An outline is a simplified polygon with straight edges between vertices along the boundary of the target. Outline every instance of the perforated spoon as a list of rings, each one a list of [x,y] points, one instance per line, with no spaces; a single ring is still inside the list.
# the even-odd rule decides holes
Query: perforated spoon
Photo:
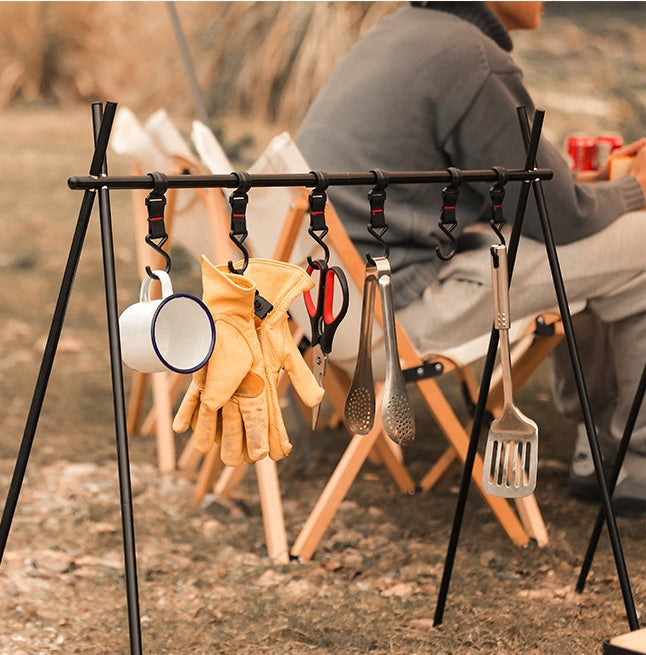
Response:
[[[494,311],[494,326],[499,330],[503,392],[503,407],[501,415],[492,421],[487,439],[483,469],[483,489],[491,495],[512,498],[530,495],[535,490],[537,475],[538,453],[538,429],[536,423],[527,417],[514,405],[509,341],[510,315],[506,245],[491,246]]]
[[[381,299],[386,361],[385,380],[381,414],[384,430],[391,440],[400,445],[404,445],[415,438],[415,420],[414,411],[407,392],[400,364],[396,336],[392,287],[391,267],[387,257],[378,257],[373,259],[376,265],[378,285]]]
[[[375,395],[371,356],[372,352],[372,327],[373,323],[375,294],[377,283],[377,268],[374,262],[369,259],[366,263],[364,278],[362,309],[358,354],[353,379],[346,400],[344,410],[344,416],[347,427],[355,434],[367,434],[373,426],[375,415]]]

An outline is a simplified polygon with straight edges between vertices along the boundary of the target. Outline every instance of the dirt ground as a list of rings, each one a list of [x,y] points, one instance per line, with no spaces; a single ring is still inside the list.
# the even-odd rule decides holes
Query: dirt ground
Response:
[[[567,471],[575,428],[557,414],[550,400],[548,368],[544,366],[517,398],[519,404],[540,426],[540,462],[537,497],[552,540],[546,548],[518,548],[509,541],[475,490],[468,503],[443,624],[433,628],[433,618],[460,478],[460,468],[430,493],[401,495],[382,466],[366,463],[310,562],[279,564],[267,557],[256,480],[250,470],[228,503],[209,495],[199,507],[192,502],[194,480],[189,476],[157,473],[154,438],[132,434],[129,442],[132,477],[143,651],[158,654],[352,653],[533,655],[601,653],[603,640],[629,630],[609,540],[604,532],[584,594],[573,590],[598,507],[568,497]],[[98,213],[94,210],[18,506],[0,572],[0,655],[33,655],[44,653],[128,653],[129,644],[120,511]],[[34,107],[0,113],[0,302],[2,325],[0,336],[0,492],[4,501],[21,439],[81,199],[81,193],[67,189],[67,177],[86,173],[91,155],[90,107],[68,110]],[[344,427],[299,435],[296,422],[286,414],[295,452],[278,465],[288,538],[293,541],[348,442]],[[111,193],[120,309],[138,294],[129,192]],[[636,605],[641,617],[646,603],[645,520],[617,520]],[[438,429],[415,395],[418,439],[405,450],[411,476],[418,481],[446,446]],[[173,272],[188,286],[195,283],[195,262],[177,260]],[[110,172],[129,173],[128,163],[111,155]],[[447,392],[457,399],[453,381],[445,381]]]

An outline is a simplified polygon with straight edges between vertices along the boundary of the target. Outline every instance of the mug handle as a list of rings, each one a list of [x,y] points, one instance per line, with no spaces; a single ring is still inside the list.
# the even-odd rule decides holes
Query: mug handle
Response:
[[[173,294],[172,284],[169,275],[163,270],[156,270],[152,272],[159,278],[161,283],[162,297],[163,299]],[[146,302],[150,301],[150,286],[153,280],[150,276],[146,275],[142,282],[140,289],[140,302]]]

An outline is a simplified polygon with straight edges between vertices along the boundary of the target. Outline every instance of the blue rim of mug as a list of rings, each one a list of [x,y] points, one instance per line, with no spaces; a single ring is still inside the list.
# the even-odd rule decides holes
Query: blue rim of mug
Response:
[[[214,349],[216,337],[216,331],[212,315],[205,304],[198,298],[190,294],[182,293],[175,293],[162,299],[162,301],[155,310],[151,323],[151,343],[156,354],[165,367],[174,372],[182,374],[190,374],[202,368],[208,361]],[[162,355],[157,346],[154,336],[154,330],[158,316],[161,310],[167,302],[173,299],[182,297],[189,298],[197,303],[204,311],[208,319],[211,330],[211,340],[205,356],[198,364],[190,368],[185,369],[176,367],[168,363]]]

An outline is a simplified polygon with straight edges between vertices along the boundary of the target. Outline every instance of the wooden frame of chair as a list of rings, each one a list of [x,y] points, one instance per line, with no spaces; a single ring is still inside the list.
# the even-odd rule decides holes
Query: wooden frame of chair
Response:
[[[292,547],[290,553],[294,557],[310,559],[334,515],[366,459],[372,455],[381,460],[402,492],[413,493],[415,485],[402,462],[401,450],[386,437],[378,417],[373,428],[368,435],[354,435]],[[424,477],[420,485],[422,490],[428,490],[444,477],[452,466],[466,456],[469,436],[434,379],[424,379],[416,384],[450,445],[445,453]],[[541,547],[548,543],[548,535],[534,495],[516,500],[518,518],[507,500],[482,494],[507,534],[518,545],[526,545],[533,537]],[[539,318],[556,328],[551,336],[527,337],[514,347],[515,385],[520,386],[531,374],[562,337],[558,313]],[[326,218],[329,229],[328,240],[338,253],[343,253],[341,264],[357,285],[361,285],[364,273],[363,263],[332,208],[327,209]],[[304,189],[302,197],[295,197],[290,212],[285,220],[275,255],[276,259],[288,260],[307,207]],[[226,498],[230,495],[246,470],[246,465],[233,469],[225,469],[216,483],[213,469],[205,462],[200,473],[206,483],[199,489],[201,494],[215,483],[215,492]],[[327,394],[336,412],[342,415],[349,380],[347,374],[331,362],[326,377]],[[397,334],[401,359],[405,368],[412,368],[422,363],[399,324]],[[473,399],[477,393],[477,383],[471,366],[461,366],[443,357],[445,372],[454,370],[470,391]],[[495,413],[501,406],[501,386],[493,380],[488,409]],[[473,475],[481,492],[482,460],[478,456]],[[376,392],[379,400],[383,385],[377,384]]]
[[[276,464],[272,460],[266,458],[255,464],[260,492],[260,496],[268,553],[275,558],[289,557]],[[220,464],[216,449],[212,448],[205,458],[200,469],[194,495],[195,502],[200,502],[209,489],[214,489],[215,493],[224,498],[228,498],[242,478],[249,465],[244,463],[237,467],[224,467],[220,473]],[[372,439],[363,459],[365,460],[374,448],[374,457],[382,461],[402,492],[411,493],[415,490],[415,484],[404,465],[400,449],[387,438],[383,430],[378,430]],[[304,189],[302,196],[295,196],[283,223],[279,239],[275,248],[274,259],[281,261],[288,261],[295,243],[295,239],[302,227],[308,206]],[[326,378],[326,393],[337,413],[342,416],[349,380],[342,370],[330,364]],[[283,394],[287,379],[283,373],[279,381],[279,393]]]
[[[173,404],[184,386],[187,376],[171,372],[143,373],[134,371],[127,410],[127,429],[129,434],[155,434],[158,465],[160,472],[174,471],[178,465],[185,470],[194,470],[199,462],[196,451],[186,448],[178,463],[176,456],[175,435],[172,429]],[[146,264],[154,269],[164,264],[162,257],[146,245],[145,238],[147,233],[146,190],[138,189],[133,191],[133,199],[136,257],[139,270],[144,271]],[[224,258],[225,252],[217,235],[224,233],[227,218],[221,192],[216,189],[196,189],[197,198],[206,206],[209,219],[213,246],[216,253]],[[175,214],[177,189],[169,189],[166,195],[167,199],[164,222],[168,236],[167,249],[172,242],[173,219]],[[178,156],[174,156],[173,169],[168,173],[177,174],[184,170],[194,169],[194,164]],[[143,414],[148,381],[152,381],[152,405],[145,420]],[[141,165],[135,161],[132,172],[136,175],[144,174]]]
[[[334,515],[382,430],[381,425],[376,421],[373,430],[366,436],[355,435],[351,441],[292,546],[291,555],[306,560],[310,559]],[[442,478],[457,460],[465,461],[469,440],[469,436],[435,380],[427,378],[416,382],[417,386],[429,409],[449,443],[449,448],[424,478],[421,485],[423,490],[428,490]],[[523,547],[533,537],[541,547],[548,543],[547,531],[534,495],[516,499],[519,516],[515,514],[508,500],[486,494],[482,487],[482,459],[478,454],[473,471],[473,480],[504,530],[515,544]],[[362,261],[334,211],[330,208],[326,213],[329,243],[342,255],[342,265],[357,285],[362,286],[364,267]],[[561,338],[563,332],[556,330],[551,339],[542,342],[541,338],[524,343],[523,352],[516,355],[516,366],[521,374],[515,378],[517,385],[525,381]],[[396,321],[398,348],[403,368],[413,368],[424,364],[401,327]],[[454,368],[473,393],[478,387],[471,367],[461,367],[452,362],[444,361],[448,369]],[[490,395],[490,408],[495,412],[500,406],[501,390],[497,384]]]

